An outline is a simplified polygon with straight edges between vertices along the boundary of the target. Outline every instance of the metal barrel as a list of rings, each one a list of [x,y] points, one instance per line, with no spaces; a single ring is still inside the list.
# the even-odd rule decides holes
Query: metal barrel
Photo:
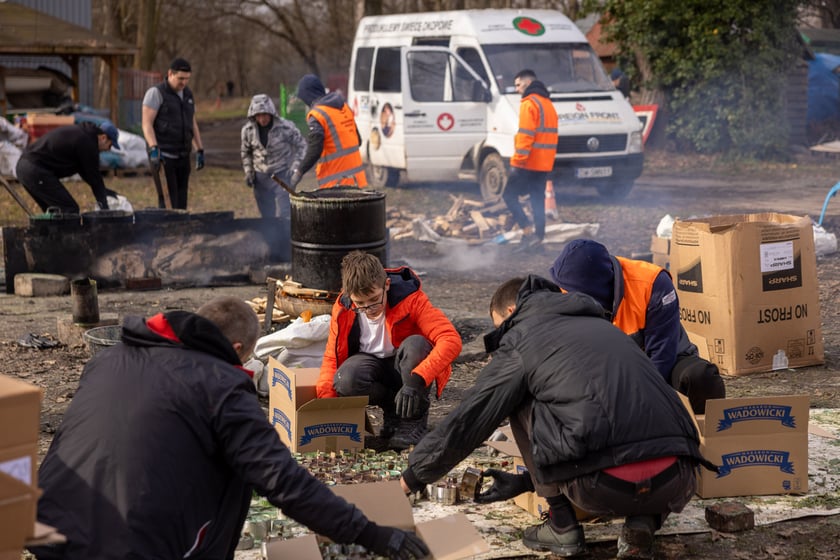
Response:
[[[341,259],[352,250],[360,250],[373,254],[387,267],[386,256],[387,239],[385,193],[355,188],[336,187],[311,192],[309,196],[290,196],[291,210],[291,247],[292,279],[305,287],[337,292],[341,290]]]

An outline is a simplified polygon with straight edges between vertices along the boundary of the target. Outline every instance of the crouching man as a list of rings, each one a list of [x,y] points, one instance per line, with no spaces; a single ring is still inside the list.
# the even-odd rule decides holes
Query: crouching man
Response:
[[[696,490],[695,467],[699,462],[711,467],[700,455],[698,436],[691,418],[677,395],[633,341],[605,320],[601,305],[585,294],[563,294],[554,284],[536,275],[503,283],[491,298],[490,313],[496,329],[485,337],[487,349],[495,353],[462,403],[414,448],[401,480],[405,492],[417,491],[441,478],[488,438],[505,417],[510,417],[512,430],[529,472],[517,475],[489,469],[484,474],[495,479],[491,488],[478,496],[479,503],[505,500],[534,489],[550,504],[549,516],[542,524],[525,529],[523,540],[527,547],[568,557],[585,553],[584,530],[577,522],[572,503],[593,514],[625,516],[625,522],[618,543],[618,558],[653,558],[655,532],[669,513],[681,511]]]

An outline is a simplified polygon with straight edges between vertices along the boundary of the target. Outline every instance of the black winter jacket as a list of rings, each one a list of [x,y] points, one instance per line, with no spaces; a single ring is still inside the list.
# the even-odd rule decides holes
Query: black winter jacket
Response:
[[[261,411],[252,380],[245,373],[234,350],[214,324],[193,313],[175,311],[149,318],[127,317],[122,332],[123,342],[99,353],[86,366],[77,391],[38,474],[43,493],[38,505],[38,518],[68,537],[64,559],[182,558],[231,559],[247,513],[253,488],[290,517],[339,542],[353,542],[368,522],[362,513],[315,479],[295,461]]]
[[[592,297],[581,293],[561,294],[553,283],[537,276],[529,276],[520,290],[513,314],[485,339],[489,350],[499,347],[459,406],[419,443],[410,456],[404,480],[414,490],[441,478],[491,435],[505,417],[512,416],[519,407],[533,399],[532,446],[537,472],[533,474],[540,483],[563,481],[614,466],[664,456],[684,456],[700,461],[698,435],[690,417],[674,390],[663,379],[649,359],[630,338],[603,318],[603,309]]]

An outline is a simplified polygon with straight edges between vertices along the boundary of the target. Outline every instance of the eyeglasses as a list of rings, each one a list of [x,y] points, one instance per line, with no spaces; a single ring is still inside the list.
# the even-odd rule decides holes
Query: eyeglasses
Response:
[[[357,314],[359,314],[376,311],[383,306],[385,299],[386,289],[386,284],[383,284],[382,290],[382,294],[379,302],[375,303],[365,306],[357,306],[353,301],[353,311]]]

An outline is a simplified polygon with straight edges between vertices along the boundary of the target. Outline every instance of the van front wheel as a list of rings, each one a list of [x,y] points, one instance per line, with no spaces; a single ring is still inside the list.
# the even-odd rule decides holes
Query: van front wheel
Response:
[[[507,174],[504,161],[498,153],[491,153],[484,158],[481,165],[479,179],[481,193],[482,197],[485,202],[494,202],[500,199],[504,190],[506,184]]]
[[[375,188],[393,187],[399,183],[399,178],[400,170],[393,168],[384,166],[370,165],[368,169],[368,179],[370,184]]]

